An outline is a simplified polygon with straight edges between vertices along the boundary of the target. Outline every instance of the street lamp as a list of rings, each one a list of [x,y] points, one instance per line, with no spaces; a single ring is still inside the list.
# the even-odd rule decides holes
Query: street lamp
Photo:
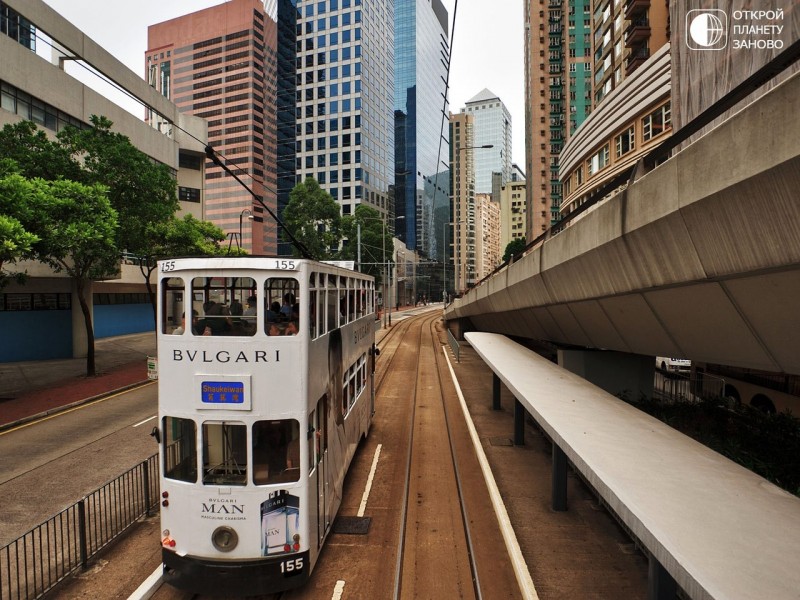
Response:
[[[250,209],[243,209],[240,214],[239,219],[239,249],[243,244],[243,218],[246,213],[250,221],[254,220],[254,215]],[[252,253],[252,239],[251,241],[251,255]]]

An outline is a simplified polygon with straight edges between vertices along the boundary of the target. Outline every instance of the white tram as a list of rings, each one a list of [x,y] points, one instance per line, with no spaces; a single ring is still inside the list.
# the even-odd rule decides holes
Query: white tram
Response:
[[[153,433],[160,445],[162,547],[165,581],[181,589],[208,594],[241,595],[267,594],[302,585],[309,578],[341,502],[343,481],[359,440],[368,434],[374,405],[375,299],[373,278],[360,273],[308,260],[260,257],[192,258],[159,261],[159,425]]]

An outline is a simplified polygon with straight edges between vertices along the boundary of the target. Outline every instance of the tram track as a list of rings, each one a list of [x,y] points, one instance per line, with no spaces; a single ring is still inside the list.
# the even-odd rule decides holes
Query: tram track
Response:
[[[441,345],[437,328],[441,317],[437,313],[410,320],[407,329],[396,333],[406,341],[405,348],[398,342],[392,361],[411,359],[415,361],[415,384],[407,391],[408,413],[408,430],[404,488],[399,518],[393,598],[445,597],[481,598],[479,579],[472,548],[472,540],[452,428],[453,424],[447,408],[442,375],[447,370],[441,363]],[[416,342],[408,344],[412,335]]]

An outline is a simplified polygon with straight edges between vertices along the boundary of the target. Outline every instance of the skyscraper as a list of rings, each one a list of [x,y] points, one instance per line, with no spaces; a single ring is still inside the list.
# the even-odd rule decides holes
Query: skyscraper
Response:
[[[267,2],[268,13],[262,0],[231,0],[220,5],[150,26],[148,30],[148,49],[145,56],[148,82],[176,104],[181,111],[205,118],[208,122],[208,141],[243,182],[274,211],[276,207],[276,174],[277,18],[275,2]],[[206,218],[223,229],[239,245],[258,254],[275,253],[277,247],[276,226],[258,202],[233,178],[209,160],[206,164]],[[156,115],[148,115],[153,126],[159,126]]]
[[[504,184],[511,179],[512,151],[512,125],[510,113],[501,100],[487,88],[468,101],[462,111],[474,116],[474,146],[492,146],[492,148],[485,148],[475,154],[475,192],[491,194],[492,190],[492,172],[498,172],[502,173],[502,183]]]
[[[298,182],[311,175],[340,203],[343,215],[352,214],[358,204],[364,203],[391,217],[390,187],[394,182],[394,130],[393,107],[394,83],[394,14],[392,0],[373,0],[364,3],[360,0],[299,0],[297,4],[296,119],[296,169]]]
[[[444,240],[446,252],[444,253],[445,291],[458,293],[475,283],[476,265],[476,253],[475,160],[475,153],[482,151],[475,149],[474,114],[463,112],[458,114],[451,114],[449,122],[449,136],[451,143],[450,165],[452,198],[450,212],[451,220],[443,224]],[[449,269],[448,258],[452,246],[453,268]]]
[[[297,86],[295,72],[297,29],[297,0],[278,0],[277,69],[277,155],[276,159],[277,177],[277,202],[278,214],[281,215],[289,201],[289,195],[296,183],[296,169],[295,165],[296,155],[296,132],[295,100]],[[282,255],[292,255],[292,250],[290,243],[279,236],[278,253]]]
[[[395,0],[395,87],[394,100],[395,122],[395,212],[397,219],[396,233],[409,249],[415,249],[433,258],[442,253],[436,244],[438,230],[434,216],[435,207],[447,201],[447,183],[442,176],[434,176],[441,170],[441,163],[447,161],[449,150],[445,126],[448,107],[445,97],[445,85],[449,55],[448,14],[440,0]]]

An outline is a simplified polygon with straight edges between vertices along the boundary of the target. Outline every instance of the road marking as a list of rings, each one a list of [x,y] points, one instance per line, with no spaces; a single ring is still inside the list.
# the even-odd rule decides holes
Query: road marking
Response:
[[[363,517],[364,515],[368,498],[371,489],[379,458],[382,446],[382,444],[378,444],[376,449],[368,479],[362,498],[357,515],[359,517]]]
[[[335,586],[333,595],[331,600],[340,600],[344,591],[345,581],[341,580],[338,580]]]
[[[464,416],[485,480],[507,549],[521,593],[526,600],[538,600],[538,596],[517,540],[506,509],[482,446],[451,363],[447,350],[448,346],[442,345],[442,351],[447,361],[450,372],[461,406]]]
[[[135,428],[157,418],[157,414],[148,418],[133,425],[132,427]]]
[[[4,431],[0,432],[0,436],[2,436],[31,426],[82,409],[89,407],[94,405],[117,397],[130,392],[140,390],[145,387],[155,384],[155,380],[133,388],[124,390],[123,391],[88,402],[80,404],[64,410],[58,410],[41,418],[30,421]]]

